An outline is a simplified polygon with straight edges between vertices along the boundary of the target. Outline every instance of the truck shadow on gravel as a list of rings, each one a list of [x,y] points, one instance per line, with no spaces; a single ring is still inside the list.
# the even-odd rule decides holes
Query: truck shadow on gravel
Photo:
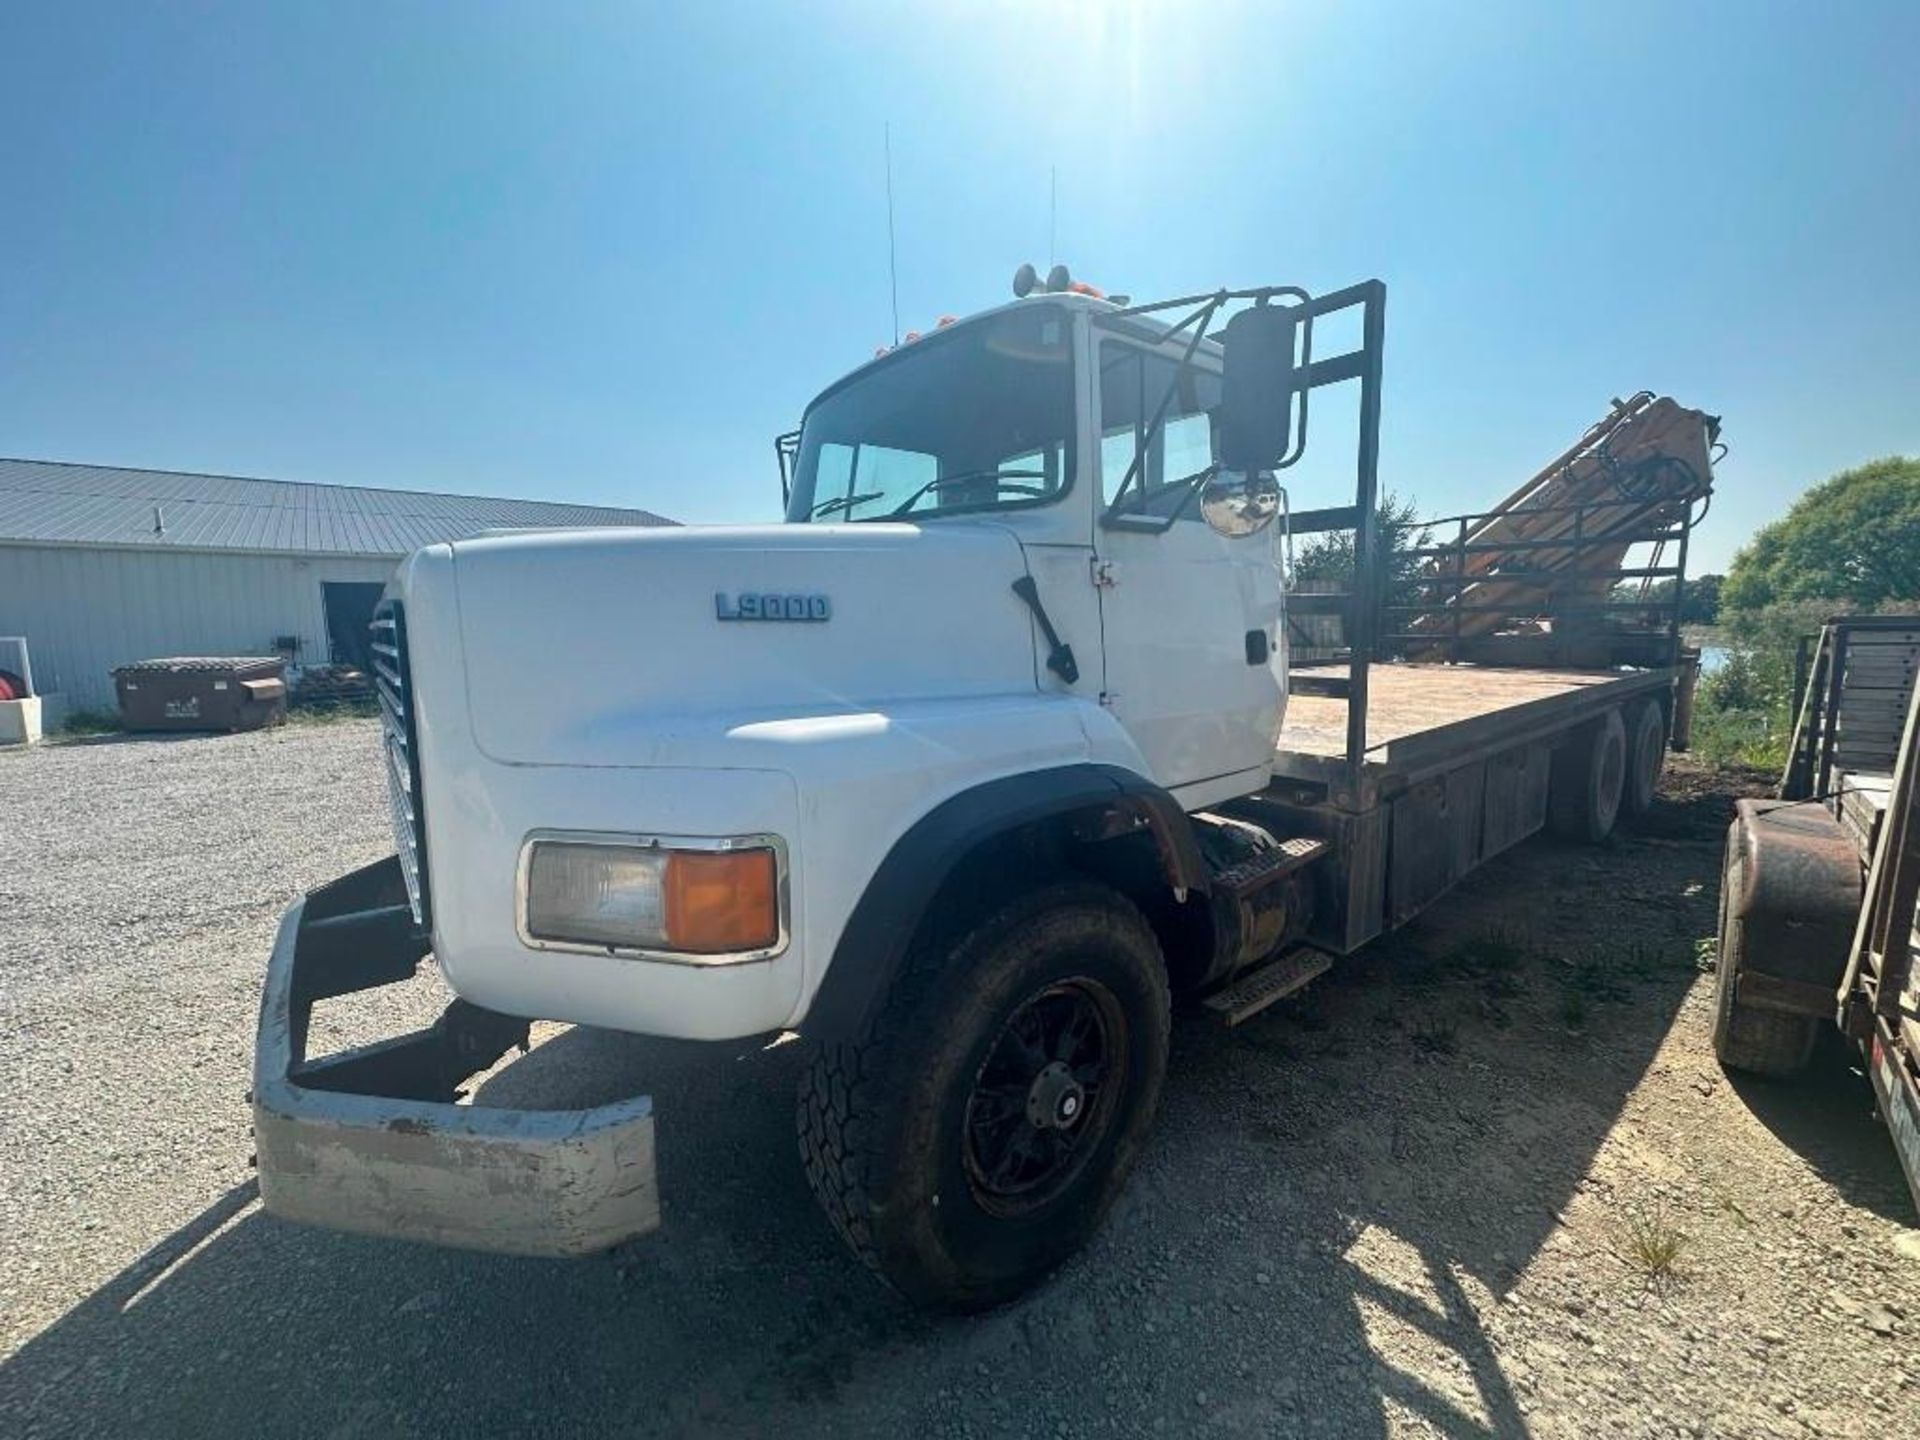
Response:
[[[1179,1021],[1165,1114],[1132,1185],[1090,1250],[1029,1299],[972,1321],[929,1318],[906,1311],[846,1256],[811,1203],[795,1153],[791,1104],[801,1047],[673,1045],[574,1029],[488,1082],[483,1101],[583,1105],[650,1087],[657,1100],[664,1231],[609,1259],[556,1263],[464,1255],[305,1230],[264,1217],[241,1184],[25,1346],[0,1373],[0,1427],[13,1434],[286,1435],[573,1433],[991,1436],[1254,1434],[1380,1435],[1415,1416],[1450,1437],[1524,1434],[1529,1400],[1504,1367],[1487,1320],[1592,1180],[1592,1161],[1698,978],[1693,945],[1713,928],[1722,796],[1715,816],[1666,805],[1654,836],[1591,852],[1531,843],[1473,878],[1437,924],[1359,956],[1301,999],[1229,1035],[1191,1016]]]
[[[1784,1081],[1730,1074],[1730,1084],[1753,1116],[1851,1204],[1897,1224],[1913,1228],[1917,1221],[1912,1199],[1898,1173],[1891,1143],[1876,1113],[1859,1051],[1847,1045],[1837,1030],[1822,1034],[1805,1072]]]

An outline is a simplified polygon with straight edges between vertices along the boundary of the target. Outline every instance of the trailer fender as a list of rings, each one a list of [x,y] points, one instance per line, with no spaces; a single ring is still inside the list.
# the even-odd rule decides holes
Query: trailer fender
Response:
[[[1736,888],[1743,953],[1737,958],[1741,979],[1740,1001],[1775,1009],[1830,1017],[1846,962],[1863,889],[1859,851],[1831,813],[1817,804],[1745,799],[1739,801],[1729,840],[1730,862],[1741,866],[1742,884]]]
[[[800,1029],[808,1039],[843,1040],[858,1035],[906,959],[924,917],[960,864],[996,839],[1050,819],[1074,816],[1076,832],[1089,840],[1146,829],[1152,836],[1162,878],[1177,896],[1209,890],[1209,872],[1181,807],[1165,789],[1118,765],[1072,764],[1001,778],[959,793],[931,809],[896,842],[874,873],[851,914]]]

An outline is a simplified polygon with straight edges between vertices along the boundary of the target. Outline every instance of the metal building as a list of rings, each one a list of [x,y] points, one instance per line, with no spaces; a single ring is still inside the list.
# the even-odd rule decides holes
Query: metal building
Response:
[[[291,482],[0,458],[0,635],[27,637],[37,691],[63,693],[67,710],[114,708],[113,666],[159,655],[271,654],[289,648],[296,666],[358,660],[374,603],[397,561],[420,546],[502,528],[654,526],[675,523],[643,510]]]

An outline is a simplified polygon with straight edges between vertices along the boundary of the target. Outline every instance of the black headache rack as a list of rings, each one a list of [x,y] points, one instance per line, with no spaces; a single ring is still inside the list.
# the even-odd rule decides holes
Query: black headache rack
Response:
[[[1394,547],[1382,542],[1378,476],[1385,286],[1372,281],[1298,302],[1303,323],[1359,309],[1362,343],[1349,353],[1309,360],[1298,373],[1304,434],[1305,392],[1357,380],[1360,387],[1355,485],[1351,504],[1292,511],[1286,539],[1348,533],[1353,563],[1343,589],[1290,583],[1286,609],[1292,670],[1294,692],[1344,700],[1346,790],[1359,794],[1368,754],[1369,671],[1385,661],[1537,668],[1616,669],[1674,667],[1686,658],[1681,635],[1688,541],[1710,502],[1720,419],[1645,391],[1614,403],[1606,416],[1496,508],[1410,524],[1413,544]],[[1257,291],[1231,293],[1221,298],[1255,298]],[[1344,664],[1345,676],[1325,673]]]
[[[1116,319],[1187,307],[1192,312],[1158,339],[1173,339],[1190,326],[1189,357],[1222,307],[1237,301],[1263,305],[1284,297],[1301,335],[1301,363],[1295,374],[1293,395],[1300,397],[1300,442],[1284,463],[1296,461],[1305,443],[1309,396],[1322,387],[1358,381],[1360,396],[1354,497],[1352,504],[1291,513],[1289,535],[1352,531],[1356,574],[1362,581],[1346,594],[1288,595],[1289,613],[1332,615],[1344,621],[1346,678],[1326,683],[1323,693],[1336,694],[1348,700],[1346,754],[1351,789],[1358,790],[1365,763],[1368,671],[1375,648],[1378,606],[1361,602],[1377,593],[1378,551],[1378,463],[1386,287],[1380,280],[1370,280],[1317,297],[1292,287],[1276,286],[1193,295],[1120,309]],[[1328,317],[1358,310],[1361,321],[1361,343],[1355,350],[1317,359],[1311,350],[1314,325]]]

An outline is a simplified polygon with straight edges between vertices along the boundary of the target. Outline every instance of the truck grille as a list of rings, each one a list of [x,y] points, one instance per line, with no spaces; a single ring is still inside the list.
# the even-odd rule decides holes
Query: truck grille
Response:
[[[382,601],[370,628],[375,687],[381,711],[382,733],[394,838],[414,921],[424,931],[430,924],[423,801],[417,751],[416,717],[408,663],[404,611],[398,600]]]

